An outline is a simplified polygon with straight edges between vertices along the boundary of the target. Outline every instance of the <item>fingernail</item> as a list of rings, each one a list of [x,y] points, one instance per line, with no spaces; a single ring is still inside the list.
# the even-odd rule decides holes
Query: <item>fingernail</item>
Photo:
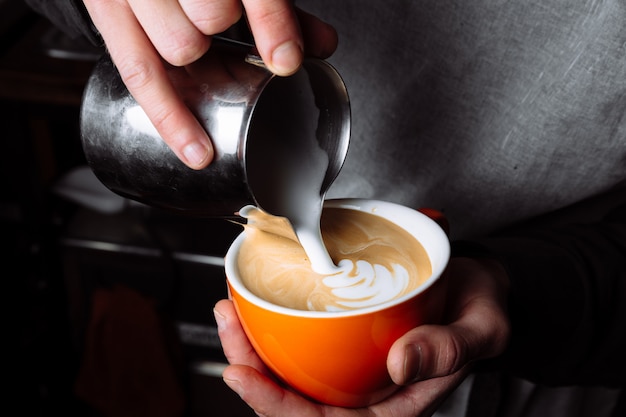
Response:
[[[197,142],[195,142],[188,145],[184,148],[182,153],[190,165],[196,166],[200,166],[207,158],[209,154],[208,148],[202,144]]]
[[[224,330],[226,327],[226,321],[225,316],[215,309],[213,309],[214,316],[219,330]]]
[[[282,75],[287,75],[292,73],[299,67],[303,53],[301,47],[294,41],[289,41],[279,46],[273,51],[272,58],[272,65],[277,72]]]
[[[418,380],[420,375],[421,363],[422,358],[421,349],[420,345],[414,344],[410,344],[405,347],[404,374],[404,380],[407,385]]]
[[[244,391],[243,387],[239,380],[223,378],[223,379],[226,384],[231,389],[241,397],[243,397]]]

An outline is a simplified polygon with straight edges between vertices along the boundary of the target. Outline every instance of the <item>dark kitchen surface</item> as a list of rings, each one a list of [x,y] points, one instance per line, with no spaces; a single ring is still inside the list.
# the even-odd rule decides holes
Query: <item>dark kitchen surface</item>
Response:
[[[72,198],[72,182],[84,175],[85,163],[79,139],[78,116],[83,87],[101,50],[64,36],[18,0],[0,0],[0,103],[2,152],[0,156],[0,245],[8,309],[8,359],[9,405],[17,415],[34,416],[62,415],[96,417],[114,415],[157,415],[146,410],[182,411],[182,416],[242,417],[255,415],[222,381],[219,373],[225,364],[211,311],[214,303],[226,294],[221,260],[229,243],[241,227],[220,219],[191,219],[126,202],[114,209],[105,209],[107,201],[119,202],[119,198],[98,191],[93,194],[102,200],[88,201]]]

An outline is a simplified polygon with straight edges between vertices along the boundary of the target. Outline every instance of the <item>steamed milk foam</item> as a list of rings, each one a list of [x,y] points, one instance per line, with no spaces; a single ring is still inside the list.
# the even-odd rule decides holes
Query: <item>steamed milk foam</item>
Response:
[[[431,273],[431,265],[425,250],[415,238],[395,224],[372,214],[342,208],[329,208],[324,210],[321,220],[323,244],[337,266],[333,272],[320,274],[311,269],[311,259],[300,244],[287,219],[270,215],[251,206],[247,206],[239,213],[249,221],[245,227],[246,239],[241,247],[237,262],[242,279],[247,288],[256,295],[272,303],[299,310],[340,311],[368,307],[401,297],[419,286]]]

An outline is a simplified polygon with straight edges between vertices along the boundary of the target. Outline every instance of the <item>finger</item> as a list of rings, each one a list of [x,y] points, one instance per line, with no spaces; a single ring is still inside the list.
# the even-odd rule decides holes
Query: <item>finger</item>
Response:
[[[233,304],[230,300],[220,300],[215,307],[216,320],[223,348],[231,365],[237,363],[226,368],[223,373],[224,382],[233,390],[260,415],[272,416],[293,415],[308,417],[326,416],[345,417],[364,415],[379,416],[405,416],[430,415],[458,385],[468,373],[468,369],[464,368],[451,375],[419,382],[404,388],[389,398],[366,409],[346,409],[320,405],[309,401],[296,393],[285,388],[263,371],[265,368],[253,351],[237,319]]]
[[[447,273],[449,283],[448,290],[448,315],[447,320],[465,334],[465,338],[472,350],[469,354],[472,359],[480,359],[494,356],[500,354],[505,348],[510,335],[510,325],[506,308],[509,285],[507,273],[500,263],[492,260],[486,259],[454,258],[450,263]]]
[[[269,416],[323,417],[322,406],[311,402],[293,392],[285,389],[252,367],[236,365],[231,365],[224,370],[223,377],[226,384],[242,398],[258,415]]]
[[[207,134],[194,116],[181,100],[168,78],[162,62],[128,6],[123,2],[103,2],[99,0],[85,0],[85,5],[95,25],[104,39],[112,59],[129,91],[148,116],[161,136],[178,157],[191,168],[198,169],[205,167],[213,159],[213,149]]]
[[[405,387],[385,400],[370,407],[368,415],[378,416],[401,417],[430,416],[437,411],[439,407],[450,394],[453,390],[457,388],[469,373],[469,368],[464,368],[459,371],[451,375],[421,381]]]
[[[387,363],[390,375],[394,382],[401,385],[412,383],[419,380],[450,375],[476,360],[492,356],[501,352],[506,338],[504,333],[493,329],[501,327],[496,324],[492,329],[490,324],[482,323],[469,324],[461,322],[445,326],[425,325],[412,330],[396,341],[390,350]]]
[[[128,0],[131,9],[148,37],[161,56],[172,65],[181,66],[194,62],[208,50],[211,41],[193,25],[177,1],[167,0]]]
[[[213,35],[224,31],[240,20],[242,13],[242,3],[238,0],[179,0],[180,5],[187,17],[196,28],[202,33],[206,35]]]
[[[242,398],[258,415],[269,416],[332,417],[352,417],[365,416],[388,417],[403,417],[428,416],[432,415],[449,395],[463,380],[468,375],[468,370],[464,369],[452,375],[419,382],[402,389],[383,401],[366,408],[356,409],[350,409],[334,407],[311,402],[298,394],[282,387],[269,378],[250,367],[235,365],[231,365],[224,370],[223,377],[226,384]]]
[[[291,0],[243,0],[249,25],[255,40],[255,43],[261,57],[268,68],[273,72],[279,75],[289,75],[295,73],[302,63],[303,55],[303,41],[294,7]]]
[[[321,416],[319,406],[308,401],[294,393],[286,389],[275,381],[250,344],[238,319],[232,300],[220,300],[215,306],[214,311],[223,350],[230,365],[223,372],[223,381],[260,415],[295,415],[305,417]]]
[[[255,368],[259,371],[269,375],[269,372],[259,357],[250,343],[244,331],[238,318],[232,301],[228,300],[221,300],[214,306],[214,313],[223,350],[229,363],[231,364],[244,365]]]
[[[475,360],[498,355],[503,351],[508,340],[509,324],[501,301],[502,295],[495,274],[500,272],[475,261],[455,261],[449,266],[450,290],[448,302],[451,306],[450,310],[454,312],[454,321],[447,325],[424,325],[412,330],[396,341],[390,350],[388,358],[388,368],[393,381],[399,384],[406,384],[418,380],[451,374]]]
[[[401,385],[410,384],[420,380],[449,375],[459,370],[470,361],[472,349],[471,343],[467,338],[467,334],[461,329],[450,326],[443,326],[425,325],[413,330],[405,335],[395,343],[390,350],[388,358],[388,367],[390,375],[395,383]]]

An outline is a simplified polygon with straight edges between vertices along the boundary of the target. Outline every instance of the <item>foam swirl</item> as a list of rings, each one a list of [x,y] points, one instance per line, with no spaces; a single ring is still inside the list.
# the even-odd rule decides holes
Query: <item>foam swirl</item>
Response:
[[[407,269],[400,265],[396,264],[390,269],[384,265],[374,264],[364,260],[353,261],[345,258],[338,263],[341,272],[325,277],[322,282],[330,289],[335,298],[333,303],[324,309],[329,312],[340,306],[350,309],[363,308],[383,303],[398,297],[406,292],[409,286],[410,278]]]
[[[431,266],[428,257],[420,243],[400,227],[378,216],[353,210],[333,208],[324,210],[322,217],[322,237],[330,255],[338,267],[330,274],[319,274],[312,270],[310,260],[285,219],[273,217],[257,210],[244,210],[249,223],[245,227],[246,238],[240,248],[237,263],[244,285],[256,295],[272,303],[299,310],[333,311],[351,310],[373,306],[401,297],[419,286],[431,274]]]

